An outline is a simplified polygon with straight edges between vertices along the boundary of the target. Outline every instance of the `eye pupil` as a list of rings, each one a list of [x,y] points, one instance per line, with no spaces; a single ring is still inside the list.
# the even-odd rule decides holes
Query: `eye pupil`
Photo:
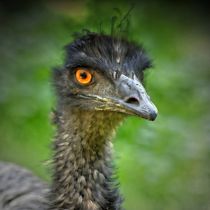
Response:
[[[87,77],[87,73],[85,72],[81,72],[80,75],[81,80],[82,79],[86,79]]]

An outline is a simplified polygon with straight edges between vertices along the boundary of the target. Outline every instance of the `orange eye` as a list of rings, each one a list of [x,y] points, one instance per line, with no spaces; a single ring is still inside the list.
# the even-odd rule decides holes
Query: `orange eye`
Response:
[[[90,83],[92,79],[92,75],[88,70],[80,68],[78,68],[76,72],[76,80],[81,84],[86,85],[90,84]]]

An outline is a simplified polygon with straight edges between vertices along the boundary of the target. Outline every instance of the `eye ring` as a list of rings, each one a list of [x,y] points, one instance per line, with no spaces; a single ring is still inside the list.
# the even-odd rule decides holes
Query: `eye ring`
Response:
[[[77,68],[75,74],[76,81],[80,84],[85,85],[87,85],[91,83],[93,77],[91,73],[88,69],[81,68]]]

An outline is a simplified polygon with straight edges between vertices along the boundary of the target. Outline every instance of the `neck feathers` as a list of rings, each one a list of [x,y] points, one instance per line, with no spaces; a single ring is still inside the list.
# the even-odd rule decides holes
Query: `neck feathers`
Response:
[[[117,187],[117,183],[113,178],[112,153],[112,145],[111,140],[115,132],[117,125],[122,121],[123,117],[121,114],[114,114],[110,112],[83,112],[75,110],[70,111],[65,111],[58,116],[58,127],[57,136],[54,143],[54,173],[51,200],[55,201],[51,209],[86,210],[120,210],[121,200]]]

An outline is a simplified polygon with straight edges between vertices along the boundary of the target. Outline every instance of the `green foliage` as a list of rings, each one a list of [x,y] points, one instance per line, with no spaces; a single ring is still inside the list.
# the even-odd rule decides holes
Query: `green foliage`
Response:
[[[147,88],[159,110],[159,115],[155,123],[130,117],[119,130],[115,144],[118,172],[123,193],[126,199],[125,204],[126,209],[135,210],[141,209],[146,210],[183,210],[205,210],[210,209],[210,177],[209,161],[210,155],[209,132],[209,107],[210,69],[208,35],[204,30],[199,18],[194,17],[193,11],[186,16],[185,10],[165,4],[144,3],[136,6],[131,15],[130,20],[129,38],[139,43],[143,42],[150,55],[154,60],[155,67],[147,73]],[[44,162],[50,158],[50,146],[53,135],[53,128],[50,124],[49,116],[51,109],[54,105],[50,76],[50,69],[62,63],[63,56],[62,47],[72,40],[71,34],[83,28],[97,30],[102,20],[105,31],[109,31],[111,26],[111,17],[113,17],[113,8],[120,6],[121,11],[126,13],[131,5],[125,1],[120,1],[96,3],[95,1],[90,1],[85,4],[79,1],[77,4],[53,5],[49,2],[42,6],[12,15],[4,13],[5,25],[1,25],[0,42],[0,87],[1,91],[0,98],[0,159],[17,163],[26,166],[43,178],[48,179],[49,175]],[[74,9],[82,14],[69,15]],[[194,23],[190,24],[192,16]],[[180,12],[178,17],[176,11]]]

